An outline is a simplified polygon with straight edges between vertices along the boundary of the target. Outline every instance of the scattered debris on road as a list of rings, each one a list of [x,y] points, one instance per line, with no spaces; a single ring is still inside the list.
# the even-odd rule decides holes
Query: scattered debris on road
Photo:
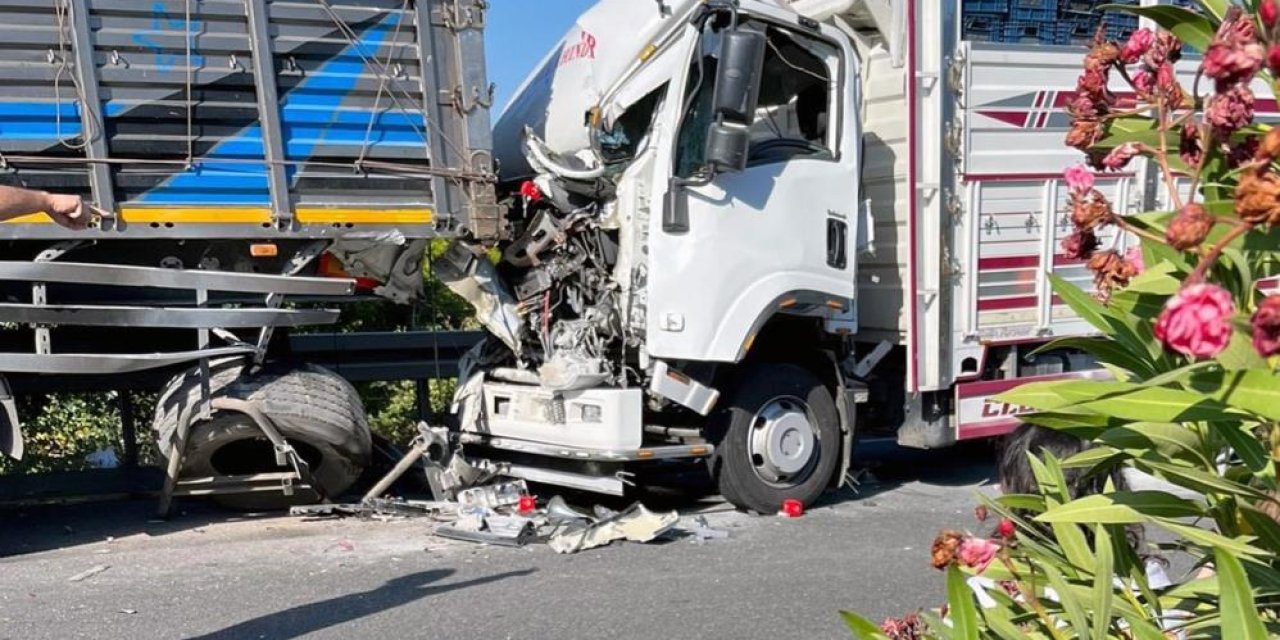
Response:
[[[729,536],[729,532],[724,530],[711,528],[705,516],[698,515],[694,520],[694,527],[686,530],[691,534],[694,543],[701,544],[713,540],[727,539]]]
[[[654,513],[638,502],[619,512],[598,505],[588,514],[569,506],[560,496],[555,496],[540,510],[524,479],[507,479],[504,465],[470,465],[460,456],[430,454],[439,445],[448,443],[448,433],[421,423],[413,449],[357,503],[296,506],[290,510],[291,515],[309,517],[356,517],[372,519],[425,518],[439,523],[433,529],[434,535],[445,539],[516,548],[543,541],[557,553],[572,553],[608,545],[619,540],[646,543],[680,532],[699,542],[728,538],[728,532],[710,528],[701,516],[689,530],[677,530],[680,519],[678,512]],[[417,465],[424,467],[435,499],[430,501],[383,498],[382,494],[409,469]]]
[[[80,582],[107,571],[110,567],[110,565],[97,565],[95,566],[72,576],[67,580],[70,582]]]

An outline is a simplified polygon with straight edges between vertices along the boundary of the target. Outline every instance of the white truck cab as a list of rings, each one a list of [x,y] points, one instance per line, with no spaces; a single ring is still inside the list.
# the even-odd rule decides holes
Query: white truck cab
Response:
[[[788,498],[810,503],[845,478],[856,433],[880,431],[910,446],[935,447],[1009,431],[1019,410],[990,402],[990,396],[1029,379],[1093,374],[1093,365],[1072,353],[1027,358],[1035,346],[1085,329],[1049,292],[1045,268],[1087,282],[1087,270],[1058,260],[1058,176],[1071,157],[1054,131],[1012,129],[993,143],[1008,148],[998,179],[971,170],[989,160],[986,131],[1010,120],[979,113],[977,99],[999,102],[1019,83],[1073,86],[1076,51],[1025,47],[1039,68],[985,86],[1008,46],[988,55],[960,39],[956,3],[895,0],[654,0],[603,0],[587,12],[521,88],[496,127],[495,150],[509,192],[511,236],[494,262],[480,248],[457,245],[434,266],[442,279],[474,304],[492,337],[465,360],[457,402],[466,456],[507,462],[511,476],[611,494],[691,468],[710,471],[720,492],[738,507],[772,513]],[[1034,120],[1059,108],[1039,97],[1018,109]],[[1132,175],[1113,182],[1127,196]]]

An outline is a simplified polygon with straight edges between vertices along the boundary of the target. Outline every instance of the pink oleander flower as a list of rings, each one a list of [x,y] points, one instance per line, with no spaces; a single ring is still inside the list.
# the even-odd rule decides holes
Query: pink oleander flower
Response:
[[[962,564],[968,567],[976,569],[979,574],[985,570],[1000,550],[1001,545],[988,539],[982,538],[969,537],[962,541],[956,556]]]
[[[1151,94],[1154,90],[1155,80],[1154,74],[1147,70],[1143,69],[1132,76],[1132,82],[1135,88],[1140,94],[1147,95]]]
[[[1142,28],[1132,33],[1127,41],[1121,50],[1120,57],[1120,61],[1126,64],[1133,64],[1138,62],[1141,58],[1151,47],[1155,40],[1155,35],[1150,29]]]
[[[1142,251],[1140,246],[1135,245],[1127,249],[1125,253],[1125,259],[1136,271],[1139,274],[1146,270]]]
[[[1231,317],[1236,311],[1230,292],[1213,284],[1200,283],[1186,287],[1168,301],[1155,326],[1155,335],[1167,348],[1195,358],[1211,358],[1225,350],[1232,336]]]
[[[1095,180],[1091,171],[1083,165],[1077,164],[1067,169],[1064,173],[1064,178],[1070,192],[1075,195],[1081,195],[1089,191],[1093,188]]]
[[[1139,147],[1136,143],[1130,142],[1121,145],[1115,148],[1105,156],[1102,163],[1108,170],[1117,171],[1123,169],[1139,152]]]
[[[1233,132],[1247,126],[1252,122],[1254,115],[1254,94],[1244,85],[1237,85],[1224,92],[1216,95],[1210,99],[1204,115],[1205,121],[1214,127],[1217,133],[1224,138],[1228,136]]]
[[[1156,36],[1155,43],[1151,46],[1144,59],[1145,64],[1151,68],[1157,68],[1166,63],[1175,63],[1179,61],[1181,56],[1182,43],[1178,38],[1168,31],[1160,31]]]
[[[1165,239],[1171,247],[1183,251],[1195,248],[1202,244],[1208,236],[1217,220],[1200,203],[1188,203],[1179,210],[1175,216],[1167,225]]]
[[[1093,230],[1089,229],[1082,229],[1074,232],[1063,240],[1061,244],[1064,256],[1073,260],[1084,260],[1090,258],[1100,243]]]
[[[1088,69],[1078,78],[1077,87],[1077,93],[1088,97],[1098,102],[1106,102],[1108,97],[1107,90],[1108,78],[1106,72],[1098,69]]]
[[[1088,96],[1083,94],[1077,94],[1068,105],[1067,109],[1070,115],[1075,118],[1088,119],[1095,119],[1103,113],[1103,109],[1099,107],[1098,103]]]
[[[1280,354],[1280,295],[1272,295],[1265,298],[1259,305],[1251,320],[1253,333],[1252,342],[1257,353],[1263,357],[1269,357]]]
[[[1203,71],[1206,76],[1215,80],[1219,92],[1235,84],[1249,82],[1262,66],[1266,52],[1263,46],[1258,43],[1252,21],[1234,10],[1222,24],[1212,43],[1205,52],[1202,64]]]

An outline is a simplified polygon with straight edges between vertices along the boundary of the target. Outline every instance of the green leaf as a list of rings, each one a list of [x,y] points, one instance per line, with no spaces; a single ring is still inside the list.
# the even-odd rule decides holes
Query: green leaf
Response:
[[[1027,457],[1040,492],[1047,498],[1054,498],[1060,503],[1071,500],[1068,486],[1058,460],[1051,452],[1045,451],[1025,451]]]
[[[889,637],[881,630],[879,626],[852,612],[848,611],[841,611],[840,615],[846,625],[857,640],[889,640]]]
[[[1096,468],[1110,461],[1117,460],[1124,458],[1116,449],[1106,446],[1089,447],[1081,452],[1070,457],[1062,462],[1062,468],[1079,469],[1087,469],[1086,474],[1093,475]]]
[[[1249,369],[1262,369],[1267,367],[1266,360],[1259,356],[1253,346],[1249,335],[1240,331],[1234,331],[1227,348],[1215,358],[1226,371],[1233,371]]]
[[[953,627],[948,625],[942,620],[931,612],[926,611],[922,611],[919,615],[921,619],[925,621],[931,632],[942,640],[951,640],[955,637]]]
[[[1162,631],[1149,621],[1131,614],[1122,614],[1125,621],[1129,626],[1131,632],[1136,640],[1168,640]]]
[[[1267,514],[1250,505],[1240,505],[1240,514],[1253,533],[1257,537],[1257,541],[1274,554],[1280,554],[1280,523]]]
[[[1056,522],[1050,524],[1057,542],[1073,567],[1083,571],[1091,570],[1094,563],[1093,553],[1089,548],[1087,540],[1081,528],[1075,524],[1064,522]]]
[[[1044,564],[1043,568],[1050,585],[1059,595],[1059,602],[1063,607],[1069,621],[1075,632],[1076,637],[1082,638],[1089,635],[1089,619],[1084,606],[1071,590],[1062,574],[1050,564]]]
[[[1022,422],[1041,426],[1057,431],[1075,436],[1085,440],[1093,440],[1107,430],[1121,423],[1105,416],[1095,414],[1052,412],[1041,411],[1033,414],[1025,414],[1018,416]]]
[[[1267,555],[1265,551],[1238,539],[1229,538],[1221,534],[1194,526],[1180,523],[1176,521],[1160,518],[1153,518],[1153,522],[1188,541],[1205,547],[1222,549],[1238,556],[1262,556]]]
[[[1222,637],[1234,640],[1264,640],[1268,637],[1243,568],[1239,560],[1226,550],[1216,549],[1214,554],[1221,592],[1221,625]]]
[[[1127,420],[1150,422],[1177,422],[1218,421],[1223,419],[1225,414],[1236,413],[1223,403],[1196,393],[1164,387],[1148,387],[1130,390],[1076,405],[1080,408]]]
[[[1153,371],[1150,365],[1139,355],[1135,355],[1127,348],[1118,342],[1109,338],[1091,337],[1073,337],[1056,340],[1036,350],[1034,354],[1061,349],[1073,349],[1083,351],[1092,355],[1102,362],[1109,363],[1145,377],[1149,376]]]
[[[1039,495],[1027,494],[1004,494],[995,498],[995,501],[1007,508],[1012,509],[1037,512],[1042,512],[1047,509],[1044,497]]]
[[[1038,521],[1051,522],[1126,524],[1140,523],[1154,517],[1176,518],[1201,516],[1205,513],[1201,506],[1191,501],[1160,491],[1135,491],[1092,495],[1055,507],[1036,517]]]
[[[947,586],[948,600],[955,637],[967,640],[977,640],[979,636],[979,627],[977,610],[973,592],[966,583],[966,577],[954,563],[948,568],[947,577]]]
[[[1228,0],[1196,0],[1196,3],[1211,15],[1219,20],[1224,19],[1230,3]]]
[[[1182,424],[1170,423],[1136,422],[1114,428],[1099,435],[1096,441],[1139,457],[1148,451],[1154,451],[1163,456],[1195,463],[1203,464],[1206,468],[1212,466],[1211,461],[1201,449],[1201,439],[1195,431]]]
[[[1023,640],[1027,637],[1027,633],[1014,624],[1008,610],[1005,606],[998,606],[993,608],[980,610],[987,627],[1002,640]],[[999,601],[1000,593],[992,595]]]
[[[1185,466],[1148,457],[1134,458],[1134,465],[1143,470],[1157,475],[1178,485],[1200,493],[1232,495],[1254,501],[1265,499],[1265,494],[1250,486],[1225,478],[1220,475]]]
[[[1250,470],[1255,473],[1263,473],[1272,462],[1271,457],[1262,445],[1251,433],[1247,433],[1240,425],[1232,423],[1225,423],[1217,426],[1216,432],[1222,436]]]
[[[1064,398],[1059,392],[1062,383],[1048,382],[1036,382],[1025,384],[995,396],[995,401],[1024,406],[1042,410],[1052,410],[1074,404],[1076,400]]]
[[[1122,11],[1149,18],[1161,27],[1171,32],[1185,43],[1200,51],[1206,51],[1216,31],[1213,23],[1207,18],[1197,13],[1182,8],[1170,6],[1157,6],[1141,7],[1113,4],[1098,6],[1094,11]]]
[[[1206,372],[1193,375],[1189,381],[1191,388],[1210,396],[1223,403],[1272,420],[1280,420],[1280,403],[1275,400],[1280,397],[1280,379],[1269,371],[1263,370],[1245,370],[1240,371]]]
[[[1051,283],[1053,291],[1058,296],[1079,316],[1099,331],[1109,335],[1113,335],[1113,328],[1107,321],[1108,315],[1104,306],[1097,300],[1066,280],[1049,272],[1047,275]]]
[[[1125,294],[1134,293],[1145,293],[1166,297],[1174,295],[1180,290],[1182,283],[1182,278],[1177,274],[1177,270],[1171,263],[1163,262],[1145,270],[1131,281],[1122,292],[1112,297],[1113,302]]]
[[[1093,619],[1092,637],[1096,640],[1106,640],[1112,617],[1113,583],[1113,553],[1111,537],[1106,526],[1098,525],[1095,531],[1095,553],[1097,560],[1094,568],[1093,607],[1092,611]]]

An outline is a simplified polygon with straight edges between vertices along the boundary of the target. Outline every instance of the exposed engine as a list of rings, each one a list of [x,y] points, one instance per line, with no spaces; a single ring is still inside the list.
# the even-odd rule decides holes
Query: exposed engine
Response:
[[[510,363],[492,356],[483,360],[486,369],[505,366],[536,373],[539,385],[557,392],[606,385],[626,386],[636,381],[626,379],[622,290],[616,275],[619,255],[619,228],[612,216],[613,184],[604,174],[603,163],[593,158],[559,157],[547,150],[532,132],[527,132],[526,142],[529,162],[540,170],[536,178],[523,184],[508,217],[515,239],[502,247],[496,265],[477,248],[457,245],[434,266],[438,275],[455,291],[476,305],[482,324],[510,348]]]

